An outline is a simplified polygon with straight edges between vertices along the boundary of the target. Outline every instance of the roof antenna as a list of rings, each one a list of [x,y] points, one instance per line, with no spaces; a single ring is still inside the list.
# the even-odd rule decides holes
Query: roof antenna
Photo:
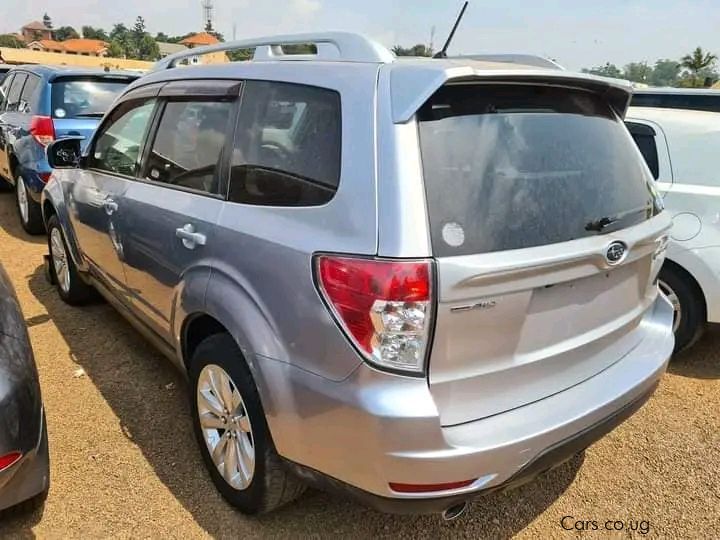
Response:
[[[433,58],[447,58],[447,51],[451,43],[457,29],[464,15],[470,1],[465,1],[461,10],[450,33],[448,38],[443,47],[440,51],[433,56]]]

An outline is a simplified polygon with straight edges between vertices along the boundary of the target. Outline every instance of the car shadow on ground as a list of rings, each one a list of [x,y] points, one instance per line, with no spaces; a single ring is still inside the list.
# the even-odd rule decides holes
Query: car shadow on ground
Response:
[[[5,230],[11,235],[25,242],[36,244],[43,244],[47,242],[45,235],[31,235],[24,231],[20,223],[20,219],[15,201],[15,194],[4,190],[0,190],[0,199],[4,203],[0,205],[0,222]]]
[[[30,278],[29,287],[37,299],[45,306],[50,317],[66,341],[74,358],[119,418],[124,435],[137,445],[159,478],[202,528],[214,537],[226,537],[251,528],[258,536],[323,537],[330,535],[342,537],[356,536],[359,522],[375,536],[415,536],[421,529],[430,537],[460,534],[472,519],[474,530],[485,530],[483,536],[508,537],[523,529],[554,502],[571,485],[585,457],[580,455],[528,484],[509,493],[496,493],[477,499],[462,519],[446,523],[438,516],[394,516],[378,513],[353,502],[312,490],[308,491],[296,501],[270,515],[250,519],[235,511],[221,499],[206,473],[193,435],[186,392],[186,384],[182,376],[116,312],[105,303],[75,309],[65,305],[45,279],[43,267],[39,266]]]
[[[30,510],[23,509],[19,511],[14,508],[0,512],[0,537],[7,537],[2,533],[5,528],[12,531],[12,538],[18,540],[28,540],[36,538],[36,534],[31,530],[42,520],[45,509],[44,502],[42,505]]]
[[[707,379],[720,379],[720,363],[717,359],[717,352],[720,347],[720,324],[710,324],[699,341],[691,347],[675,355],[671,360],[668,371],[673,374],[690,378]]]

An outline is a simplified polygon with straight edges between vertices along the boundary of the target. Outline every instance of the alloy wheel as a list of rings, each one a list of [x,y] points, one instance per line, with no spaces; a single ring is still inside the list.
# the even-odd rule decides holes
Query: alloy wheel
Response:
[[[677,332],[682,319],[682,309],[678,295],[667,283],[661,280],[658,280],[658,285],[661,292],[665,295],[672,305],[674,311],[673,326],[673,332]]]
[[[58,227],[52,227],[50,235],[50,248],[53,265],[58,284],[62,291],[66,293],[70,290],[70,275],[68,262],[68,258],[61,232]]]
[[[29,212],[28,197],[27,190],[23,178],[19,175],[16,180],[17,203],[21,217],[23,223],[28,223],[29,216]]]
[[[227,372],[218,365],[208,364],[200,372],[197,385],[197,407],[202,434],[209,453],[219,473],[230,486],[237,490],[244,490],[250,485],[255,471],[255,449],[252,428],[246,408],[237,386]]]

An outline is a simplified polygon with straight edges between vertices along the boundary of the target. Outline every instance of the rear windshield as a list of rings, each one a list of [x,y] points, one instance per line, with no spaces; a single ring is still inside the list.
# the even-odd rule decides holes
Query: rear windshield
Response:
[[[605,233],[642,222],[660,211],[660,204],[647,169],[631,137],[605,101],[590,92],[555,87],[495,85],[485,86],[467,84],[442,87],[419,111],[418,116],[425,184],[434,253],[439,256],[465,255],[540,246]]]
[[[87,78],[80,79],[62,79],[53,83],[52,88],[52,117],[57,118],[101,118],[118,95],[132,81],[128,79]]]

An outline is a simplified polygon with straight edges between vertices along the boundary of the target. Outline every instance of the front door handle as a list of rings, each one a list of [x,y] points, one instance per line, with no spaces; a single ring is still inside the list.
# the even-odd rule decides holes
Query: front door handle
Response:
[[[183,227],[176,229],[176,236],[181,239],[184,246],[189,249],[194,249],[197,245],[204,246],[207,240],[205,235],[195,231],[193,224],[185,224]]]
[[[117,203],[110,198],[106,198],[103,202],[103,206],[107,215],[111,215],[118,210],[118,206]]]

